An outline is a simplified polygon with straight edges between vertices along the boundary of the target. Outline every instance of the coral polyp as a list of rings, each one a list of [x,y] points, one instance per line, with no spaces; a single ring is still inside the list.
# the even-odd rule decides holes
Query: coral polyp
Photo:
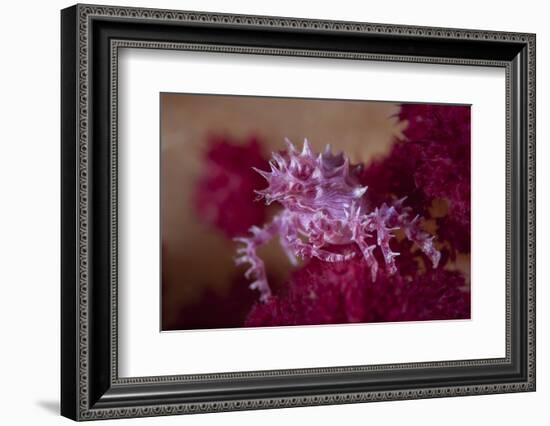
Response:
[[[297,263],[297,258],[306,259],[316,258],[324,262],[344,262],[361,255],[369,268],[372,281],[376,280],[379,268],[378,257],[382,257],[388,274],[395,274],[397,270],[395,259],[399,254],[391,249],[390,242],[395,236],[398,229],[430,259],[434,269],[438,265],[441,255],[434,245],[434,237],[421,229],[419,215],[413,216],[412,210],[404,205],[405,198],[373,206],[368,198],[367,187],[359,184],[358,176],[362,165],[352,166],[344,153],[333,154],[329,145],[320,153],[314,153],[308,141],[304,141],[302,150],[298,151],[290,140],[286,139],[286,151],[272,154],[269,171],[255,169],[269,183],[266,188],[257,192],[259,199],[263,199],[266,204],[279,203],[283,208],[270,222],[261,227],[254,226],[250,228],[250,235],[235,239],[243,245],[237,249],[236,264],[247,264],[246,278],[252,280],[250,288],[260,291],[260,300],[266,302],[272,293],[268,282],[264,263],[257,253],[257,249],[277,236],[292,265]]]

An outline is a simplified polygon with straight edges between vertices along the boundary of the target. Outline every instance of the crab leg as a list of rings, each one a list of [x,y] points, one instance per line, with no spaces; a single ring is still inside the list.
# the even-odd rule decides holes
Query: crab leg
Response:
[[[236,265],[246,264],[250,265],[245,274],[245,278],[255,280],[249,285],[249,289],[260,291],[260,301],[265,302],[271,295],[271,290],[268,283],[265,269],[265,265],[263,261],[257,254],[256,249],[265,244],[279,233],[280,227],[280,222],[276,216],[273,221],[262,228],[255,226],[250,228],[251,236],[238,238],[234,240],[245,245],[238,248],[237,252],[239,256],[235,259]]]

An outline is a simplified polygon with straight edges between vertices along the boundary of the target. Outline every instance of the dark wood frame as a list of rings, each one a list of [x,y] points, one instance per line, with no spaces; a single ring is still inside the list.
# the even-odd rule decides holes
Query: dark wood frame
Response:
[[[62,152],[62,269],[61,414],[75,420],[235,410],[510,392],[535,391],[535,35],[527,34],[251,16],[81,5],[76,5],[61,12]],[[117,52],[120,47],[138,47],[325,57],[355,60],[378,60],[494,66],[506,68],[507,146],[506,182],[507,188],[506,234],[507,324],[506,358],[371,366],[328,367],[319,369],[263,371],[185,376],[119,378],[117,363],[117,173],[116,128]]]

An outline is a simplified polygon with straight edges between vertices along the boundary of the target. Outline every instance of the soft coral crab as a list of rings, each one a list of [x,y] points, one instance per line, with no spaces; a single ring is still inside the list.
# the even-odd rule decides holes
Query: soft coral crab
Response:
[[[277,236],[291,263],[296,264],[298,257],[305,259],[314,257],[326,262],[338,262],[348,260],[357,255],[357,247],[370,269],[373,282],[378,274],[378,262],[373,252],[376,247],[380,248],[388,273],[393,275],[397,270],[394,258],[398,253],[392,251],[389,243],[395,229],[402,229],[406,237],[415,243],[430,259],[435,269],[440,259],[440,252],[434,247],[433,237],[420,229],[418,215],[411,219],[411,209],[403,206],[403,199],[373,208],[365,196],[367,188],[359,184],[348,158],[342,153],[334,156],[328,144],[323,153],[315,154],[306,138],[302,151],[298,152],[290,140],[285,139],[287,150],[284,154],[273,153],[269,171],[254,169],[268,181],[268,188],[255,192],[269,204],[276,201],[284,208],[267,224],[261,228],[254,226],[250,228],[250,236],[235,239],[245,245],[238,248],[237,264],[250,264],[244,276],[254,279],[249,288],[260,290],[260,300],[265,301],[270,297],[271,291],[267,279],[264,262],[256,253],[257,248]]]

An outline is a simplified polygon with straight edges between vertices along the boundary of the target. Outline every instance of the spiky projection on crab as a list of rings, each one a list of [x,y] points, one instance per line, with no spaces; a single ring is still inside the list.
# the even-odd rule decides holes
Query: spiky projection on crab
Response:
[[[252,281],[250,288],[260,291],[260,301],[266,301],[271,295],[263,260],[257,255],[257,249],[273,238],[279,237],[280,243],[292,264],[297,264],[297,258],[306,259],[314,257],[326,262],[339,262],[348,260],[361,253],[371,272],[372,281],[376,280],[379,264],[373,251],[378,248],[381,252],[387,272],[393,275],[397,270],[395,259],[398,254],[390,249],[390,240],[395,237],[394,231],[401,228],[406,238],[414,242],[431,261],[434,268],[438,265],[441,255],[434,245],[432,236],[421,229],[419,217],[411,218],[411,209],[404,206],[404,199],[376,207],[370,205],[367,195],[367,188],[359,184],[355,174],[356,170],[343,153],[334,156],[328,144],[322,153],[315,154],[306,138],[300,153],[289,139],[285,139],[287,149],[283,154],[273,153],[270,163],[270,171],[255,169],[268,182],[268,187],[256,193],[267,205],[277,201],[283,209],[268,223],[261,228],[254,226],[249,230],[251,235],[235,239],[243,245],[237,249],[236,263],[250,265],[244,276]],[[339,245],[344,250],[336,250]]]

